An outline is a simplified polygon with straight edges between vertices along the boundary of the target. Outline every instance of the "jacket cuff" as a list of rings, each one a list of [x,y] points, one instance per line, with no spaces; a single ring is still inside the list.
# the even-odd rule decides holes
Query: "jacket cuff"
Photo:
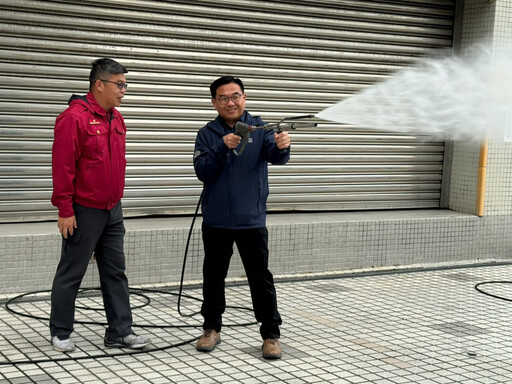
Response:
[[[60,207],[59,208],[59,214],[58,212],[59,217],[66,218],[68,218],[74,216],[74,211],[72,207],[73,206],[62,206]]]

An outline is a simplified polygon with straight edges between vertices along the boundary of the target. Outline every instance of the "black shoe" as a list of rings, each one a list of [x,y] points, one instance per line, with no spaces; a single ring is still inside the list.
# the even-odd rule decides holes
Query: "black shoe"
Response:
[[[120,337],[116,338],[107,336],[104,339],[104,345],[107,347],[114,347],[134,349],[139,349],[143,348],[151,343],[150,338],[142,336],[138,336],[134,334],[131,334],[124,337]]]

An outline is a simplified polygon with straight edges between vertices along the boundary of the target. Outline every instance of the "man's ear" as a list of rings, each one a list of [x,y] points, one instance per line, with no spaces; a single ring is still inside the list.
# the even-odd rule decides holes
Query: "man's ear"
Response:
[[[95,83],[92,83],[91,90],[95,89],[99,91],[101,91],[103,87],[103,82],[101,80],[97,79],[93,82]]]

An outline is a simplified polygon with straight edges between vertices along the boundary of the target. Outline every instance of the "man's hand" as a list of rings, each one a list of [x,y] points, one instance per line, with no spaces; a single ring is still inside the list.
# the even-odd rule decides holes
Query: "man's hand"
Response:
[[[290,138],[288,132],[284,131],[279,133],[274,133],[274,138],[276,145],[279,149],[285,149],[289,147],[290,145]]]
[[[77,227],[77,224],[75,216],[70,217],[66,218],[63,218],[59,216],[57,225],[59,229],[59,231],[66,240],[69,236],[67,235],[72,236],[74,231]]]
[[[241,137],[232,133],[229,133],[223,137],[223,140],[225,144],[228,148],[233,149],[237,147],[240,143],[241,139]]]

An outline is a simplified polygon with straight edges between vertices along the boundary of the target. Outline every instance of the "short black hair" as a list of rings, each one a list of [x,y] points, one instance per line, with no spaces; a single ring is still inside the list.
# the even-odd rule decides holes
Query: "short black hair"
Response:
[[[244,93],[244,86],[241,80],[232,76],[222,76],[213,82],[210,86],[210,91],[212,98],[215,98],[217,89],[221,86],[227,84],[231,83],[235,83],[239,85],[241,89],[242,93]]]
[[[90,86],[92,86],[96,80],[101,79],[107,77],[107,79],[112,75],[119,74],[123,74],[128,72],[126,68],[115,60],[108,58],[102,58],[96,60],[92,62],[92,68],[90,72],[89,78]]]

